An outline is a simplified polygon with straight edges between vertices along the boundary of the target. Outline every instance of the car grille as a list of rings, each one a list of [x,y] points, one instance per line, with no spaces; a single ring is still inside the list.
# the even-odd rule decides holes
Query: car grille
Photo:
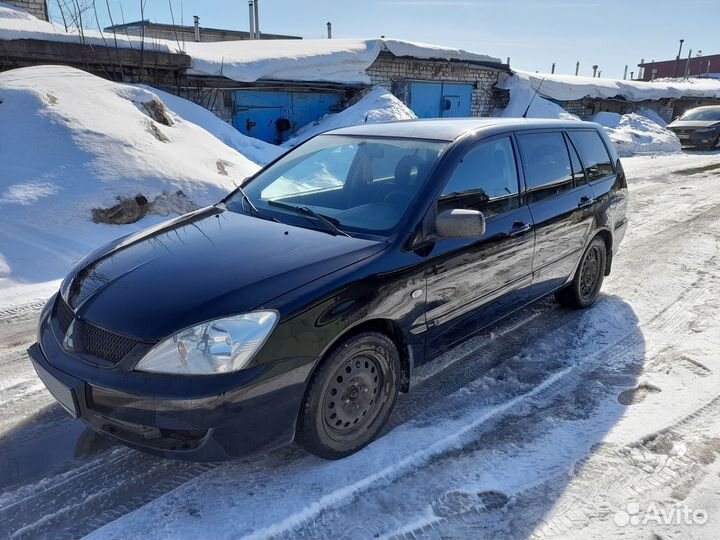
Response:
[[[688,135],[696,131],[696,128],[675,128],[671,131],[673,131],[678,135]]]
[[[61,329],[64,335],[67,331],[74,318],[74,313],[70,307],[62,298],[63,297],[58,296],[58,299],[56,311],[56,317]]]
[[[101,360],[115,364],[127,356],[140,342],[131,338],[109,331],[81,319],[76,319],[71,308],[62,298],[58,297],[56,312],[56,319],[63,333],[67,333],[71,323],[75,320],[75,337],[77,335],[75,352],[85,353]]]

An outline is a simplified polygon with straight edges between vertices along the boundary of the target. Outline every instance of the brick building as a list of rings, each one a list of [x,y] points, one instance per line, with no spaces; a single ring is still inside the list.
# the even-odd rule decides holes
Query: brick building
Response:
[[[326,114],[339,111],[356,102],[372,87],[382,86],[391,92],[421,118],[489,116],[494,107],[494,88],[501,73],[509,73],[509,67],[497,61],[487,60],[422,58],[396,54],[384,49],[365,71],[371,83],[355,84],[309,81],[259,80],[247,83],[239,82],[224,78],[199,76],[188,73],[180,88],[163,88],[204,106],[245,134],[276,144],[290,137],[297,129],[320,118]]]
[[[710,55],[661,61],[656,62],[654,61],[638,64],[641,69],[641,80],[649,81],[655,79],[661,78],[688,77],[699,77],[711,75],[720,76],[720,54]]]
[[[24,9],[39,19],[47,21],[49,20],[47,1],[45,0],[3,0],[4,3],[10,4]]]
[[[509,72],[509,67],[501,63],[434,60],[399,57],[384,51],[367,70],[373,84],[385,87],[416,113],[420,117],[467,116],[488,116],[493,110],[493,89],[498,80],[499,74]],[[457,98],[447,103],[447,97]]]

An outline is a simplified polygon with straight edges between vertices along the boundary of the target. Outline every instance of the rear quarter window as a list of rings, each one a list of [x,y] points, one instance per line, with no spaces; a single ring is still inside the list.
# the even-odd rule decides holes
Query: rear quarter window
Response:
[[[614,174],[614,167],[610,156],[599,134],[595,131],[586,130],[584,131],[571,131],[567,132],[573,144],[577,150],[583,163],[586,176],[590,182],[601,179],[610,175]]]

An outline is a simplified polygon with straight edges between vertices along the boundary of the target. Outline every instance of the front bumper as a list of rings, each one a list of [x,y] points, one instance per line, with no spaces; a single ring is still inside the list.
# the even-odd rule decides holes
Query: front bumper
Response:
[[[710,147],[716,144],[720,135],[720,133],[716,130],[708,131],[694,130],[696,131],[677,130],[673,130],[680,141],[683,147],[697,148]]]
[[[57,328],[51,321],[49,309],[40,320],[39,341],[27,351],[38,374],[53,395],[70,413],[79,418],[94,430],[134,448],[165,457],[198,461],[220,461],[282,446],[292,441],[298,412],[304,391],[307,367],[260,366],[234,375],[234,388],[228,389],[228,381],[220,376],[161,376],[114,370],[89,365],[65,351],[56,336]]]

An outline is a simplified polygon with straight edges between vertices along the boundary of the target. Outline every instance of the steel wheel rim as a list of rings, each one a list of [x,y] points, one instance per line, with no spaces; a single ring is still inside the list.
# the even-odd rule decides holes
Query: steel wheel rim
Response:
[[[599,248],[593,246],[588,252],[585,257],[581,271],[580,278],[580,293],[582,297],[586,299],[590,297],[595,293],[599,279],[600,266],[601,256]]]
[[[326,389],[322,405],[323,409],[322,419],[326,430],[331,437],[337,439],[349,438],[366,428],[376,419],[382,408],[381,394],[385,381],[380,361],[370,353],[361,353],[343,362],[334,373]]]

